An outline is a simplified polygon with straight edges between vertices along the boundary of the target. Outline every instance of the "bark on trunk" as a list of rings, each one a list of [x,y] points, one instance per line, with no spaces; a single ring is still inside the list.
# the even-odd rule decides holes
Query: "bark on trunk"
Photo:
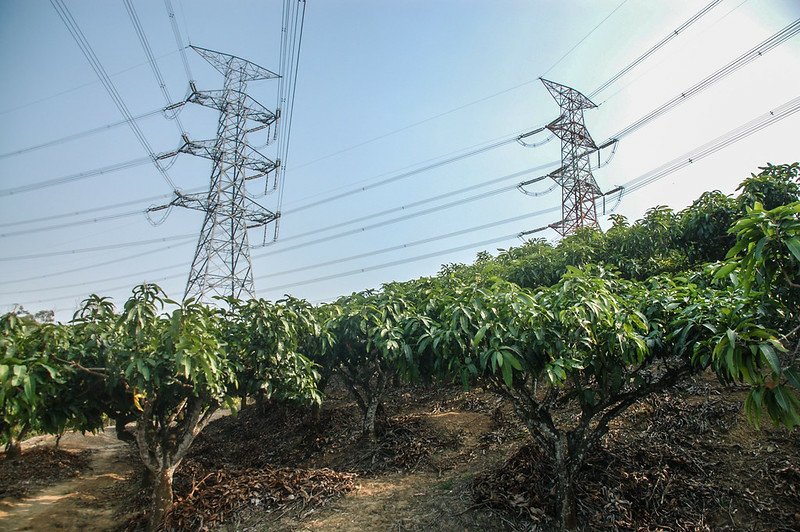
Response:
[[[132,442],[136,440],[135,436],[131,432],[127,431],[125,427],[127,422],[130,421],[127,417],[119,417],[115,419],[115,430],[117,439],[121,441],[128,442]]]
[[[18,460],[21,456],[21,443],[19,439],[15,440],[12,440],[7,443],[5,451],[6,455],[6,459],[11,460]]]
[[[152,532],[157,530],[164,520],[172,505],[173,497],[172,483],[175,467],[167,467],[157,472],[155,476],[150,516],[148,522],[148,531]]]
[[[372,398],[369,402],[363,418],[363,436],[372,442],[376,441],[375,420],[379,404],[379,400],[376,398]]]
[[[557,471],[557,484],[556,488],[559,516],[559,528],[563,531],[570,531],[577,530],[577,512],[571,468],[569,463],[570,451],[566,435],[562,434],[555,446],[555,454],[554,458]]]

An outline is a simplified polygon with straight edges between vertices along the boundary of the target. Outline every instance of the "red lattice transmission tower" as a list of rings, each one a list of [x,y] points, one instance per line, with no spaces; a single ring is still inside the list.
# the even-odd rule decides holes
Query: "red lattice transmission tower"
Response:
[[[599,149],[585,126],[583,112],[596,106],[589,98],[573,88],[547,80],[541,79],[544,85],[556,101],[561,109],[561,115],[545,127],[561,140],[561,167],[548,175],[562,187],[562,221],[552,227],[563,236],[570,234],[582,227],[598,227],[596,200],[603,195],[591,172],[590,156]]]

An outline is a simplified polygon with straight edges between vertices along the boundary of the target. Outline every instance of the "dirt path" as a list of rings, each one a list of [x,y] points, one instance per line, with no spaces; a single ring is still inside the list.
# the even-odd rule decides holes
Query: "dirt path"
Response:
[[[62,438],[61,447],[67,450],[92,450],[92,457],[89,469],[76,477],[53,485],[25,498],[0,500],[0,529],[7,531],[40,530],[111,530],[120,524],[115,514],[121,501],[124,503],[123,482],[132,476],[133,470],[128,455],[127,445],[113,437],[113,431],[93,435],[69,434]],[[43,437],[29,440],[25,447],[52,443],[50,438]]]

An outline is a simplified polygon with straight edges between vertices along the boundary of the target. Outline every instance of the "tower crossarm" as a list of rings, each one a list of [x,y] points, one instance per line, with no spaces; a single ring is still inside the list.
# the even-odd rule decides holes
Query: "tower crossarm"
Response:
[[[264,226],[276,220],[280,217],[280,213],[276,213],[261,205],[251,198],[247,198],[246,205],[242,213],[242,217],[247,223],[247,228],[250,229]]]
[[[219,150],[218,139],[198,140],[187,140],[179,150],[181,153],[185,153],[205,158],[214,161],[221,161],[233,164],[235,162],[243,167],[256,173],[248,176],[247,174],[246,179],[254,179],[267,174],[275,170],[279,165],[248,144],[243,143],[242,151],[239,155],[239,161],[232,161],[224,160],[226,153]]]
[[[583,123],[575,121],[564,115],[552,122],[545,127],[562,140],[579,147],[583,147],[593,150],[597,149],[597,146]]]
[[[580,92],[570,87],[547,80],[543,78],[540,78],[542,82],[548,91],[562,109],[579,110],[595,108],[597,106],[591,100]]]
[[[269,110],[256,100],[247,94],[242,94],[238,91],[228,90],[212,90],[210,91],[195,91],[188,97],[187,101],[217,110],[225,113],[243,117],[258,123],[263,126],[268,126],[276,122],[279,117],[279,113]],[[240,108],[233,108],[231,105],[231,93],[236,93],[241,96],[245,105]]]
[[[195,46],[190,47],[207,61],[225,77],[229,71],[236,71],[241,72],[241,80],[248,81],[279,78],[281,76],[250,61],[244,59],[237,56]]]

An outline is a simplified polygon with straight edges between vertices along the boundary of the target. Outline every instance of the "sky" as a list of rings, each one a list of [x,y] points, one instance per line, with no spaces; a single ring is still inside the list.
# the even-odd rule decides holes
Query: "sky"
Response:
[[[518,177],[500,178],[560,160],[558,140],[530,149],[511,142],[485,152],[371,187],[386,179],[541,126],[558,117],[559,108],[538,80],[540,75],[588,94],[708,4],[707,0],[497,0],[307,1],[279,239],[262,247],[264,231],[250,230],[256,296],[275,300],[287,293],[316,303],[392,281],[435,274],[444,263],[471,262],[479,250],[492,252],[522,243],[515,234],[560,220],[560,191],[536,197],[523,195],[511,185],[548,172],[547,168]],[[0,313],[20,304],[30,311],[52,309],[65,322],[84,298],[95,292],[122,304],[136,283],[157,282],[171,297],[182,297],[203,214],[176,208],[157,226],[139,212],[168,198],[171,188],[152,165],[147,164],[0,197]],[[128,127],[102,127],[123,119],[49,1],[2,0],[0,12],[0,191],[142,158],[147,154]],[[723,0],[690,28],[592,99],[599,106],[584,113],[587,128],[598,144],[800,18],[798,0]],[[593,173],[604,191],[628,182],[800,96],[800,37],[794,37],[622,139],[609,163]],[[734,193],[738,183],[765,164],[799,161],[799,112],[622,198],[614,212],[635,219],[657,204],[681,210],[707,189]],[[282,2],[273,0],[227,2],[172,0],[183,42],[233,54],[278,71]],[[159,110],[166,104],[122,1],[65,0],[68,7],[132,115]],[[135,1],[136,10],[173,100],[183,99],[189,86],[163,1]],[[171,118],[159,113],[137,121],[155,153],[169,152],[180,145],[179,129]],[[209,185],[211,162],[181,154],[169,169],[169,177],[184,191]],[[193,139],[213,139],[218,115],[212,110],[189,104],[180,111],[180,119]],[[223,77],[190,49],[187,57],[199,90],[221,89]],[[248,92],[270,109],[276,107],[276,81],[250,82]],[[19,154],[13,152],[94,128],[102,132]],[[606,228],[614,197],[610,197],[601,224]],[[262,131],[249,140],[258,147],[267,141]],[[536,235],[556,242],[558,235],[549,229]],[[551,183],[543,181],[528,188],[545,191]],[[474,201],[458,201],[485,192],[486,196]],[[260,200],[274,207],[275,194]],[[118,214],[119,218],[74,223]],[[274,144],[260,150],[274,157]]]

